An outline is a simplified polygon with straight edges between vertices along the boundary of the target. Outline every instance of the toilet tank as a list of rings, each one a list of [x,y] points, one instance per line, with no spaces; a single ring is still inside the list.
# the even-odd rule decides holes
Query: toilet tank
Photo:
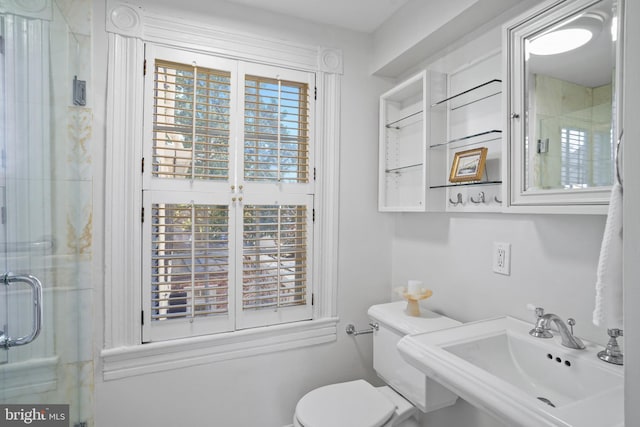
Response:
[[[390,386],[425,413],[449,406],[456,402],[457,396],[406,362],[399,353],[397,346],[399,340],[408,334],[433,331],[459,325],[460,322],[422,308],[419,316],[408,316],[405,311],[407,303],[403,301],[374,305],[368,311],[369,317],[380,326],[373,334],[373,355],[374,369],[379,376]]]

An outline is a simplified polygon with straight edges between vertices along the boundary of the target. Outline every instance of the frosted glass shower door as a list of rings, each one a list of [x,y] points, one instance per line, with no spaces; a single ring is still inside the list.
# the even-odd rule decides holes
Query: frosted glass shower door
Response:
[[[3,309],[2,329],[7,340],[0,348],[0,357],[5,364],[0,367],[2,378],[0,396],[6,402],[16,402],[27,391],[32,396],[53,386],[57,362],[52,345],[53,332],[49,326],[29,343],[15,342],[16,338],[29,336],[35,327],[33,294],[26,283],[9,281],[9,277],[37,277],[45,286],[46,296],[39,299],[47,305],[44,323],[50,326],[53,321],[48,286],[51,281],[51,239],[50,166],[51,127],[50,78],[50,7],[36,1],[33,6],[40,3],[41,10],[25,11],[16,6],[11,10],[4,10],[1,16],[2,42],[2,117],[1,164],[2,180],[0,257],[2,266],[0,273],[1,305]]]

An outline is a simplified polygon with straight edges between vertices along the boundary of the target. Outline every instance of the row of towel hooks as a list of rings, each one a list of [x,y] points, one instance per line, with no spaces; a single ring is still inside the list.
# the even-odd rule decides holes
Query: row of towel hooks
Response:
[[[484,191],[480,191],[475,199],[474,196],[470,196],[469,199],[471,202],[478,205],[487,203],[487,198]],[[462,205],[464,204],[463,199],[462,193],[458,192],[456,196],[456,200],[449,198],[449,203],[454,206]],[[502,200],[499,199],[497,195],[493,197],[493,201],[498,204],[502,204]]]

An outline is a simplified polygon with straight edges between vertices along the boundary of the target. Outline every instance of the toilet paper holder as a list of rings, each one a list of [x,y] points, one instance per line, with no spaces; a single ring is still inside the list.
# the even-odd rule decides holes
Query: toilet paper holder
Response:
[[[371,322],[369,323],[370,329],[360,330],[356,330],[356,326],[352,324],[348,324],[346,327],[346,333],[349,335],[355,336],[365,334],[370,334],[379,329],[379,324],[377,323]]]

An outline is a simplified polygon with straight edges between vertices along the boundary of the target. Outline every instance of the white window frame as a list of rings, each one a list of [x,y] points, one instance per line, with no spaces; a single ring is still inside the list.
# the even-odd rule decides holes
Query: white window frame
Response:
[[[228,359],[272,352],[335,341],[337,336],[337,325],[338,169],[340,114],[340,76],[342,72],[342,54],[339,50],[267,39],[261,36],[223,31],[200,23],[183,21],[170,16],[155,15],[129,3],[109,0],[107,4],[108,60],[108,80],[106,130],[104,315],[105,320],[103,349],[101,353],[104,380],[108,380]],[[141,211],[142,207],[140,161],[142,157],[144,43],[151,43],[229,58],[316,73],[317,81],[315,165],[318,178],[316,184],[313,276],[314,320],[155,343],[143,344],[140,325],[141,313]]]

